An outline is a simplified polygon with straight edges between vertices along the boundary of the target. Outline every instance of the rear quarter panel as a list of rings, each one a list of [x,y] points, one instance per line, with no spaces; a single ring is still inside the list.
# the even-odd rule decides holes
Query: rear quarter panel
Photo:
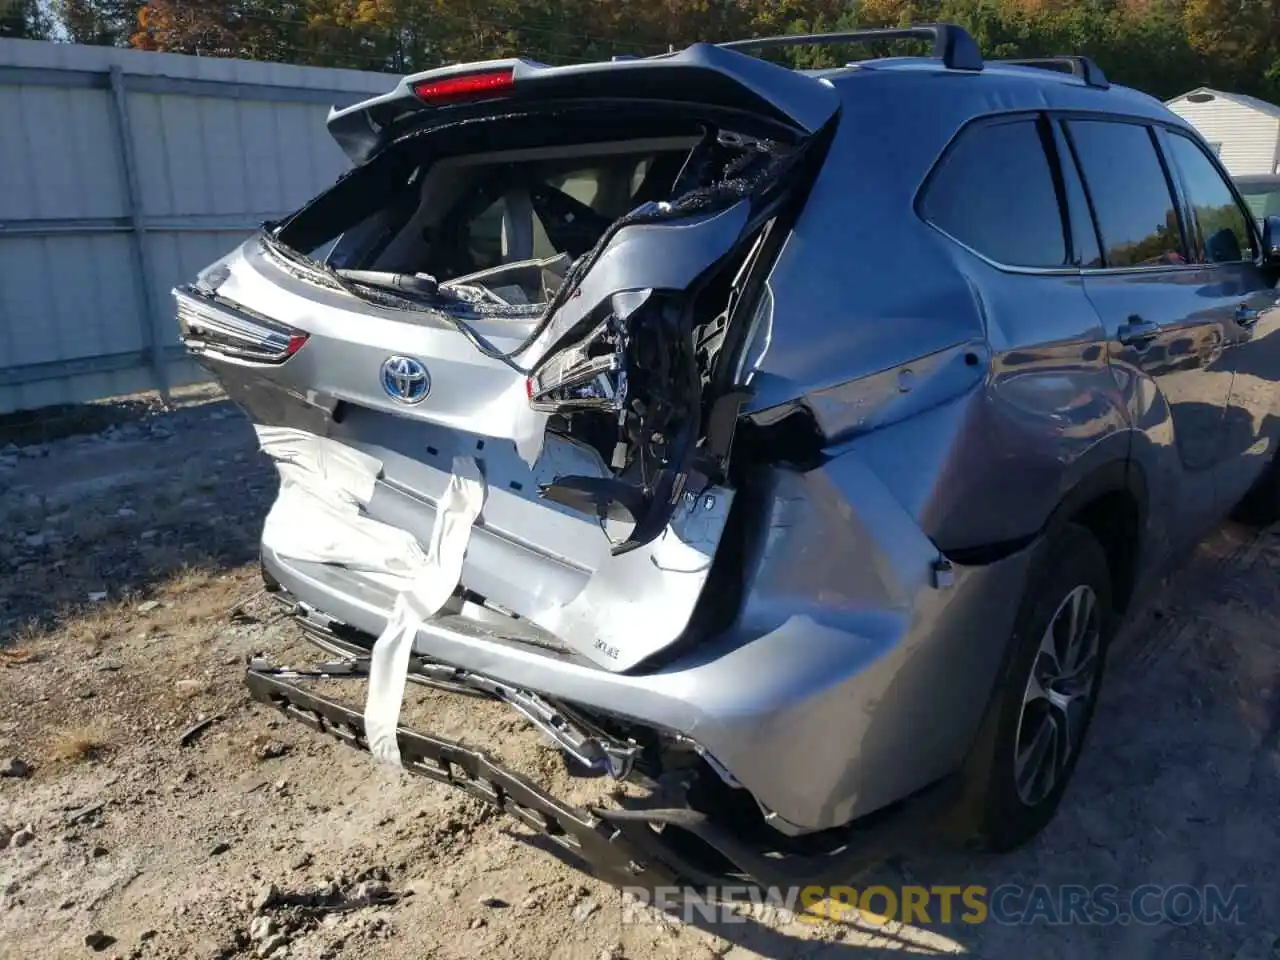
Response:
[[[754,759],[731,758],[750,775],[753,763],[788,770],[808,791],[779,805],[806,826],[870,812],[957,769],[972,742],[1004,655],[1029,562],[1040,535],[1081,492],[1103,493],[1100,482],[1125,484],[1132,432],[1128,400],[1109,365],[1104,331],[1077,272],[1032,275],[998,268],[938,232],[915,215],[914,197],[954,132],[975,116],[1049,106],[1034,84],[994,85],[986,98],[975,95],[970,78],[942,74],[910,85],[868,73],[846,90],[845,109],[827,164],[769,279],[772,307],[767,350],[757,363],[751,411],[762,421],[802,404],[825,426],[831,460],[817,471],[783,478],[752,578],[740,628],[766,629],[802,612],[845,637],[850,659],[788,719],[790,735],[843,730],[826,751],[782,758],[766,734],[753,739]],[[958,555],[955,588],[940,590],[927,573],[930,550]],[[1088,102],[1098,91],[1073,91],[1069,96]]]
[[[1041,85],[983,77],[981,86],[952,70],[906,79],[899,72],[868,70],[837,82],[845,107],[824,170],[769,279],[773,305],[768,348],[756,369],[752,410],[759,413],[799,402],[822,405],[825,421],[849,428],[833,441],[852,442],[936,544],[945,550],[974,548],[1034,536],[1065,495],[1092,472],[1128,457],[1129,415],[1107,361],[1104,332],[1078,274],[1032,275],[998,269],[925,224],[915,212],[916,195],[957,130],[980,116],[1053,107],[1116,108],[1107,92],[1063,84],[1060,103],[1048,103]],[[922,391],[921,371],[952,349],[966,355],[970,375],[948,374],[948,387]],[[887,422],[861,413],[900,396],[904,372],[918,396],[912,403],[895,400],[896,415]],[[842,396],[855,406],[843,414],[835,409]],[[876,380],[880,392],[852,387]]]

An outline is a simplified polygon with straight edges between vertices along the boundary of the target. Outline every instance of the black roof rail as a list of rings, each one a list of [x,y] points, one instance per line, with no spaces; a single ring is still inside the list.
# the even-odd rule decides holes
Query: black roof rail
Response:
[[[999,60],[998,63],[1020,66],[1036,67],[1069,73],[1081,79],[1089,86],[1108,90],[1110,83],[1100,67],[1090,57],[1078,55],[1057,55],[1049,57]]]
[[[948,69],[979,71],[983,69],[984,63],[980,50],[971,35],[960,26],[940,23],[919,25],[901,28],[873,28],[851,31],[764,37],[720,43],[720,47],[733,50],[764,49],[788,46],[831,45],[902,39],[931,39],[933,43],[932,56],[941,60]]]

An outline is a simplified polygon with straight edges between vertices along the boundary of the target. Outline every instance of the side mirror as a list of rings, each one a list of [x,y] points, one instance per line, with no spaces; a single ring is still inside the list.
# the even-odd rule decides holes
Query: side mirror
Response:
[[[1262,219],[1262,232],[1263,258],[1268,264],[1280,266],[1280,216],[1267,216]]]

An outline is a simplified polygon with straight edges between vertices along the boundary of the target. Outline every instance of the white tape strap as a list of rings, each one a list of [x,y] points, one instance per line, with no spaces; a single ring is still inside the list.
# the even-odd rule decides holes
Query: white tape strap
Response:
[[[382,465],[379,460],[337,441],[290,428],[256,426],[260,445],[277,463],[282,485],[264,526],[263,542],[282,556],[305,561],[334,564],[386,578],[399,588],[386,627],[373,646],[365,711],[366,734],[372,754],[380,761],[400,766],[397,733],[410,655],[418,630],[446,604],[460,582],[470,532],[484,505],[487,487],[474,457],[455,457],[450,482],[439,503],[430,541],[425,552],[411,533],[365,516],[360,510],[370,502]]]
[[[378,459],[337,441],[293,428],[254,425],[261,449],[280,465],[283,473],[291,465],[293,478],[328,494],[337,494],[344,504],[367,504],[371,498],[376,480],[383,466]]]
[[[263,543],[282,557],[295,560],[341,565],[356,571],[390,575],[405,582],[425,565],[424,549],[410,533],[363,515],[360,508],[369,502],[382,467],[380,460],[333,440],[294,429],[258,426],[260,447],[275,460],[281,480],[279,492],[264,524]]]
[[[449,485],[439,503],[425,561],[409,587],[398,595],[385,628],[373,646],[364,718],[368,745],[375,759],[398,767],[401,763],[397,740],[397,728],[402,707],[410,654],[419,629],[447,603],[460,581],[471,530],[483,507],[486,495],[485,481],[473,457],[455,457]]]
[[[424,620],[412,607],[407,594],[398,594],[385,628],[373,646],[364,716],[367,742],[375,760],[396,766],[402,765],[397,740],[398,722],[403,703],[409,660],[415,637]]]

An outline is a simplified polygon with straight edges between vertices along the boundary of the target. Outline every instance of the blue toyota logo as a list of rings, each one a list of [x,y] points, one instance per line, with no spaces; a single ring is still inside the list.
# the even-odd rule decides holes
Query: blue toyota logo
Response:
[[[418,404],[427,397],[431,388],[431,380],[425,365],[417,359],[403,356],[392,356],[384,362],[381,369],[381,379],[384,390],[393,399],[404,404]]]

